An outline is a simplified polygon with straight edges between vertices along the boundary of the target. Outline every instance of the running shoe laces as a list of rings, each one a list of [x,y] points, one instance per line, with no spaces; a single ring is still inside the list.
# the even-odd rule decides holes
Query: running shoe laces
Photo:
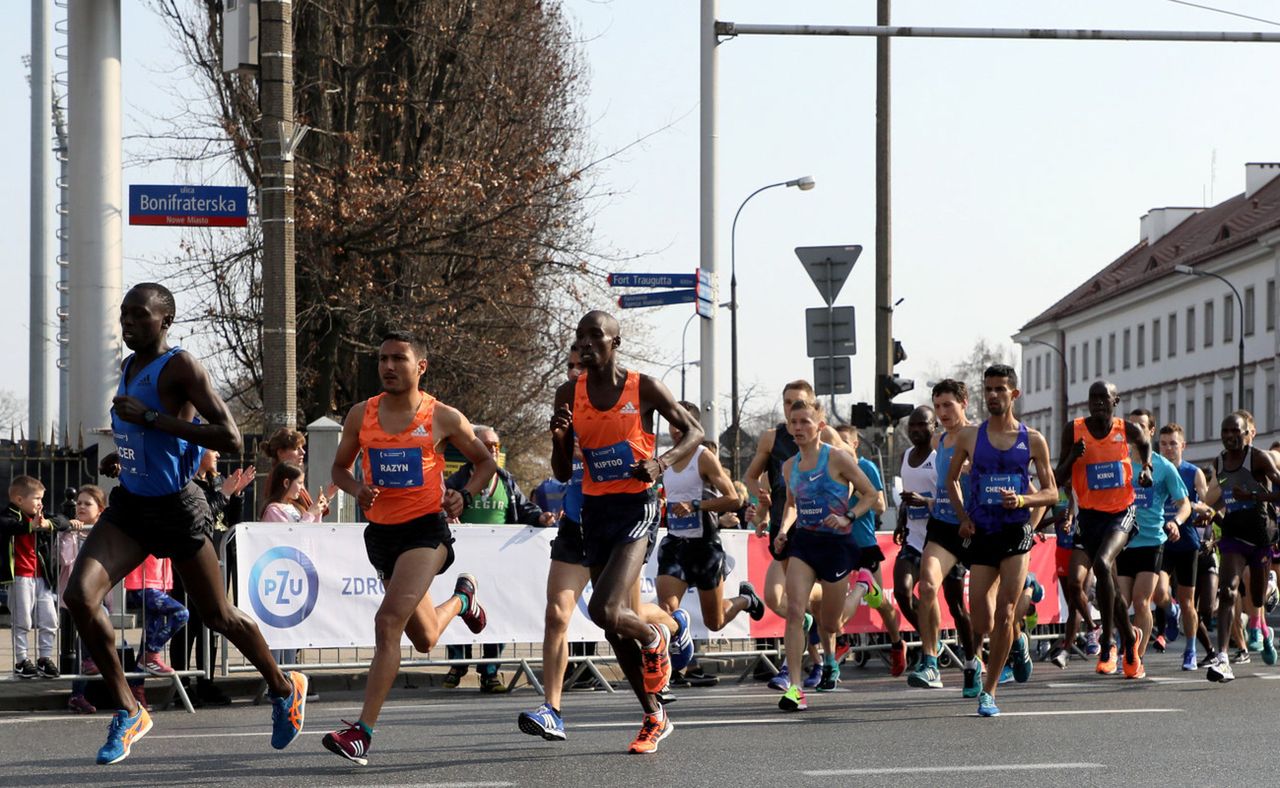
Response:
[[[367,756],[371,746],[371,736],[357,723],[341,720],[347,727],[330,733],[325,736],[322,743],[325,748],[359,765],[367,765]]]
[[[629,752],[636,754],[648,754],[656,751],[658,743],[666,736],[670,729],[670,722],[656,714],[646,714],[640,731],[629,748]]]

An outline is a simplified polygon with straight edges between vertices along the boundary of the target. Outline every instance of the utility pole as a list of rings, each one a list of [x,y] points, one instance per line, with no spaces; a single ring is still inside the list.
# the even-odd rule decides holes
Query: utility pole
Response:
[[[281,427],[296,426],[296,314],[295,310],[293,152],[299,138],[295,138],[293,107],[293,62],[292,6],[290,0],[263,0],[260,4],[260,100],[262,113],[261,180],[259,191],[259,212],[263,236],[263,317],[262,340],[263,366],[263,431],[266,436]]]
[[[30,65],[31,106],[30,113],[30,207],[29,254],[30,276],[28,422],[28,435],[41,443],[49,425],[47,405],[48,360],[50,344],[48,310],[49,280],[49,259],[48,255],[49,215],[48,204],[49,164],[52,149],[51,130],[52,83],[50,61],[50,24],[51,0],[31,0],[31,27],[32,51]]]
[[[891,221],[890,68],[890,37],[883,36],[876,39],[876,142],[875,165],[875,277],[876,281],[875,338],[875,369],[877,382],[893,376],[894,346],[892,325]],[[877,26],[886,27],[890,24],[890,0],[877,0]],[[887,413],[889,403],[882,386],[876,385],[875,413]]]

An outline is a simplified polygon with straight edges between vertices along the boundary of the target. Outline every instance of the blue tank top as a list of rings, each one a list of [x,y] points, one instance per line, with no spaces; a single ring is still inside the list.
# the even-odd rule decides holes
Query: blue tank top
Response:
[[[830,478],[828,464],[831,447],[826,444],[821,444],[817,464],[813,469],[806,471],[800,469],[802,455],[797,454],[788,481],[797,510],[796,526],[805,530],[843,536],[850,536],[852,524],[844,529],[832,529],[822,523],[829,514],[848,516],[850,490],[847,484]]]
[[[1196,550],[1200,549],[1201,539],[1199,528],[1192,522],[1187,522],[1179,529],[1180,537],[1177,541],[1164,543],[1166,551],[1174,551],[1178,552]],[[1184,460],[1177,468],[1179,474],[1186,488],[1189,500],[1193,504],[1199,501],[1195,486],[1197,466]],[[1166,520],[1170,520],[1176,515],[1178,508],[1172,501],[1166,504],[1164,515]]]
[[[193,478],[205,450],[196,444],[152,427],[133,424],[121,419],[112,411],[112,430],[121,466],[120,483],[130,492],[140,496],[155,497],[173,494],[182,490]],[[161,371],[182,348],[175,346],[151,362],[126,383],[135,355],[125,359],[116,395],[136,397],[150,409],[164,413],[157,386]]]
[[[584,472],[582,460],[574,458],[572,466],[572,476],[565,490],[562,503],[564,515],[575,522],[581,523],[583,499],[582,485]]]
[[[1025,524],[1029,519],[1029,509],[1005,509],[1002,504],[1001,489],[1011,489],[1020,494],[1025,494],[1029,487],[1029,473],[1030,453],[1026,424],[1020,424],[1017,438],[1012,448],[1006,451],[997,450],[990,442],[987,435],[988,422],[983,422],[978,431],[974,453],[971,462],[970,484],[966,501],[966,510],[978,530],[987,533],[997,532],[1008,526]]]
[[[947,480],[952,457],[954,452],[954,446],[946,446],[947,434],[943,433],[940,438],[936,449],[935,466],[937,476],[933,511],[932,515],[934,519],[954,525],[959,526],[959,518],[950,501],[950,497],[947,487]],[[967,477],[962,475],[961,480],[961,486],[962,490],[966,488]]]

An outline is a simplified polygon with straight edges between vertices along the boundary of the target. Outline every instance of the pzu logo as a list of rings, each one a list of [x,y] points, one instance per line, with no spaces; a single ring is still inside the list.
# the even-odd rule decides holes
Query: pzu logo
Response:
[[[314,609],[318,597],[319,587],[317,572],[311,559],[295,547],[278,546],[267,551],[256,561],[251,570],[248,587],[251,605],[261,621],[275,628],[282,629],[296,626],[306,619]]]

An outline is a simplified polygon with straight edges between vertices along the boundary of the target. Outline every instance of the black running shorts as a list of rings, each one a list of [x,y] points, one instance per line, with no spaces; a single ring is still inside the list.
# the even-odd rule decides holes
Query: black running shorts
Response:
[[[1163,571],[1167,573],[1175,586],[1187,588],[1195,588],[1198,570],[1200,562],[1200,550],[1171,550],[1166,547],[1163,556]]]
[[[581,523],[571,519],[566,515],[561,516],[556,535],[551,544],[551,559],[562,563],[586,566],[584,537]]]
[[[996,531],[990,532],[977,531],[971,539],[969,551],[970,567],[977,566],[999,567],[1004,560],[1027,553],[1031,550],[1034,538],[1030,522],[1022,524],[1009,524]]]
[[[1083,550],[1091,561],[1095,559],[1102,544],[1111,533],[1118,532],[1125,534],[1125,544],[1129,541],[1137,531],[1136,516],[1134,506],[1117,512],[1106,512],[1081,508],[1078,513],[1078,528],[1074,543],[1075,549]]]
[[[857,571],[859,549],[848,536],[814,532],[794,527],[790,530],[787,542],[788,556],[792,559],[799,559],[812,568],[819,580],[832,583],[847,579],[851,572]]]
[[[404,523],[390,525],[370,523],[363,532],[368,559],[384,584],[390,582],[398,558],[407,551],[419,548],[434,549],[443,545],[447,550],[446,558],[439,571],[442,575],[455,561],[453,544],[455,540],[447,524],[443,513],[431,513]]]
[[[970,549],[958,533],[959,525],[939,520],[932,517],[928,521],[926,528],[926,545],[934,544],[952,554],[957,560],[958,564],[966,566],[970,565]]]
[[[194,557],[212,535],[212,516],[203,490],[192,481],[181,490],[172,494],[160,496],[144,496],[131,493],[122,485],[111,490],[107,509],[101,515],[101,521],[113,524],[142,547],[147,553],[156,557],[184,561]]]
[[[722,544],[718,538],[684,538],[668,535],[658,544],[658,575],[672,577],[700,590],[716,590],[728,573],[728,561]]]
[[[616,547],[646,539],[645,561],[655,546],[660,517],[660,509],[655,490],[650,488],[641,493],[619,493],[584,496],[582,519],[584,542],[584,557],[587,566],[602,566],[608,562]]]
[[[1129,547],[1121,551],[1114,562],[1117,575],[1130,578],[1135,578],[1142,573],[1156,573],[1162,568],[1163,545],[1157,546]]]

